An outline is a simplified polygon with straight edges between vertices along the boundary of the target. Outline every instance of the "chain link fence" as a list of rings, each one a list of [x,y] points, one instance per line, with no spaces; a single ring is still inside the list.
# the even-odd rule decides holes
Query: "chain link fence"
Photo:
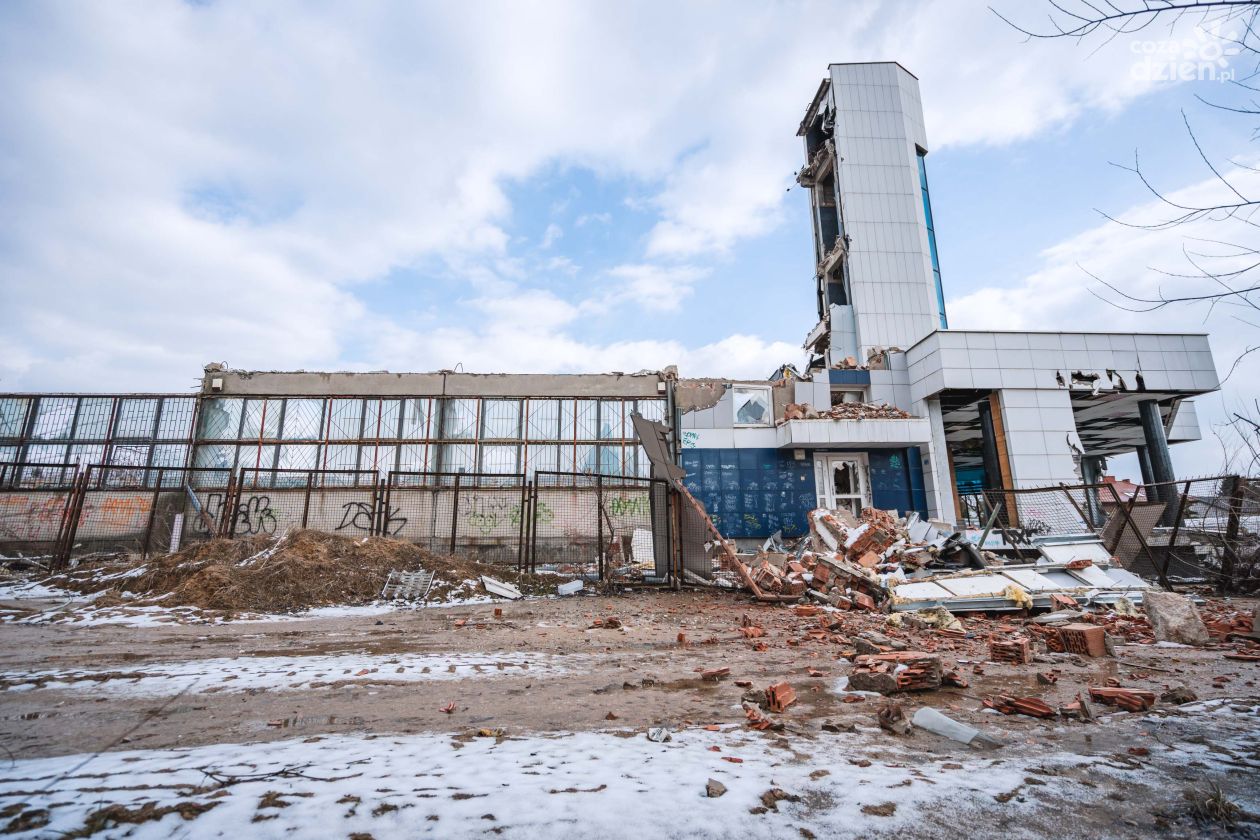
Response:
[[[275,537],[299,528],[353,537],[383,536],[413,542],[435,551],[530,571],[555,567],[604,580],[612,577],[665,580],[672,572],[671,489],[665,481],[610,475],[540,472],[530,481],[525,474],[454,473],[354,470],[222,469],[0,464],[0,558],[24,558],[55,569],[84,557],[121,554],[145,556],[174,552],[191,543],[214,538]]]
[[[1141,575],[1159,580],[1166,587],[1183,580],[1208,580],[1223,592],[1253,592],[1260,588],[1260,479],[1237,476],[1218,476],[1136,486],[1135,491],[1122,493],[1113,483],[992,490],[960,496],[960,518],[965,526],[999,535],[1006,547],[1022,559],[1035,559],[1038,543],[1076,536],[1097,536],[1122,565]]]

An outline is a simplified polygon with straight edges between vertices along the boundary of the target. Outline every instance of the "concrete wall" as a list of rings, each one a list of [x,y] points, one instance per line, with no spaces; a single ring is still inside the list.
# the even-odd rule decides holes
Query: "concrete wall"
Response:
[[[1080,444],[1069,394],[1066,390],[1005,389],[1000,392],[1003,423],[1012,478],[1016,487],[1035,487],[1061,483],[1074,484],[1082,481],[1077,458]]]
[[[349,372],[259,372],[228,370],[218,371],[208,370],[203,378],[202,391],[203,395],[230,396],[252,395],[257,396],[409,396],[566,397],[664,397],[657,385],[664,381],[660,373],[632,374],[508,374]],[[222,379],[222,389],[214,392],[210,384],[215,379]]]
[[[836,112],[837,185],[840,190],[845,233],[849,236],[850,287],[862,357],[870,348],[895,346],[905,349],[939,326],[936,298],[918,170],[917,147],[928,149],[917,78],[895,63],[837,64],[830,67],[832,94]]]

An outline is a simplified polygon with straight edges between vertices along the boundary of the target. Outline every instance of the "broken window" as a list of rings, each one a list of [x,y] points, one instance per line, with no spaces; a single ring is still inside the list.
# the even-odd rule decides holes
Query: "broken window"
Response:
[[[203,439],[216,440],[236,440],[239,436],[244,401],[240,399],[213,399],[203,402],[198,436]]]
[[[223,469],[229,469],[233,467],[235,462],[235,447],[228,445],[217,444],[213,445],[205,445],[197,447],[194,460],[194,466],[198,468]]]
[[[599,405],[600,417],[600,439],[623,439],[627,437],[624,425],[627,424],[628,418],[624,411],[624,403],[620,400],[601,400]]]
[[[770,425],[772,420],[771,399],[769,387],[754,386],[733,386],[734,404],[734,421],[736,426],[761,426]]]
[[[430,421],[432,400],[423,398],[403,400],[401,439],[429,439],[431,426]]]
[[[477,425],[477,399],[446,399],[443,405],[442,420],[442,437],[446,439],[472,439],[476,437]],[[471,463],[466,471],[472,472]]]
[[[645,419],[657,422],[664,422],[665,410],[665,404],[663,400],[651,399],[637,401],[637,412]],[[627,437],[635,437],[632,434]]]

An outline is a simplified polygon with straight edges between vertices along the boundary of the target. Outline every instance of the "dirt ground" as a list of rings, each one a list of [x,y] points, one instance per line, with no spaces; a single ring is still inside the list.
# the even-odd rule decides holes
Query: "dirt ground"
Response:
[[[480,728],[506,738],[593,732],[632,739],[659,725],[678,731],[716,725],[746,731],[739,681],[758,689],[784,679],[794,686],[800,700],[780,716],[784,730],[755,734],[806,756],[819,739],[862,745],[864,755],[896,764],[976,756],[974,749],[920,730],[900,738],[874,727],[881,698],[848,696],[837,682],[850,671],[848,636],[817,637],[818,618],[726,593],[645,591],[613,596],[537,599],[470,606],[405,610],[378,615],[286,621],[146,627],[5,624],[0,630],[0,742],[12,761],[109,751],[261,743],[334,735],[430,734],[461,738]],[[970,686],[897,696],[908,714],[927,704],[1006,741],[1001,754],[1068,753],[1105,760],[1120,768],[1157,770],[1161,786],[1114,784],[1076,817],[1085,836],[1146,836],[1168,830],[1255,835],[1260,828],[1245,812],[1233,828],[1187,818],[1181,791],[1220,788],[1224,797],[1252,803],[1260,794],[1256,703],[1260,663],[1224,659],[1221,650],[1121,644],[1114,659],[1042,654],[1040,662],[1018,667],[987,662],[972,642],[937,652],[969,680]],[[1109,679],[1157,693],[1186,685],[1203,701],[1226,699],[1226,714],[1201,731],[1187,722],[1177,736],[1201,745],[1217,735],[1243,739],[1251,752],[1225,746],[1227,770],[1161,758],[1149,715],[1102,707],[1099,723],[1000,715],[983,709],[980,699],[992,695],[1036,697],[1056,708]],[[1055,826],[1055,814],[1046,808],[1019,816],[1022,826]],[[711,683],[699,671],[728,666],[730,675]],[[741,624],[764,627],[764,637],[746,639]],[[249,669],[258,663],[280,663],[262,678]],[[619,629],[591,626],[611,616],[620,619]],[[968,830],[942,826],[940,836],[963,836]],[[1178,708],[1162,702],[1155,711],[1174,715]],[[883,616],[861,616],[876,631]],[[1055,674],[1053,685],[1038,680],[1038,672]],[[991,792],[1024,800],[1020,790]],[[312,676],[303,663],[322,663]]]

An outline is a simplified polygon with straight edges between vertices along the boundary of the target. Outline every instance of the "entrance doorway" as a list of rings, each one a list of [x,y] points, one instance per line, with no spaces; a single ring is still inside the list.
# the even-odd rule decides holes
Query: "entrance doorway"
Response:
[[[818,506],[830,509],[843,509],[858,517],[862,508],[869,506],[869,496],[867,462],[865,455],[858,453],[826,454],[815,456],[815,466]]]

